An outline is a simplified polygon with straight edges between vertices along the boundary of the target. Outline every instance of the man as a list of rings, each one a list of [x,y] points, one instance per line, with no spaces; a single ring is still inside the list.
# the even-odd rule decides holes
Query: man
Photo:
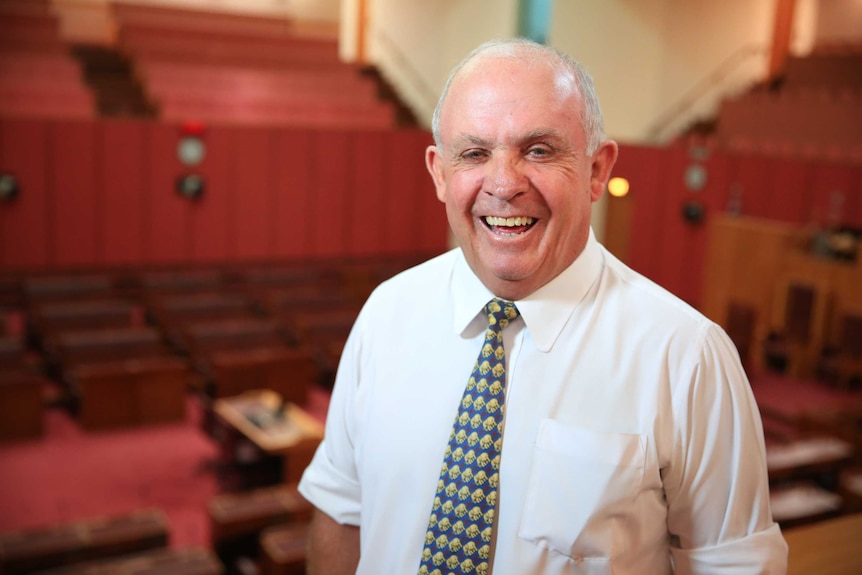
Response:
[[[649,574],[670,573],[784,573],[787,548],[770,514],[763,437],[758,413],[734,348],[721,330],[690,307],[624,266],[598,244],[589,229],[590,205],[601,196],[617,156],[617,144],[603,139],[601,115],[591,79],[574,61],[550,48],[520,40],[482,45],[455,69],[442,95],[433,119],[435,144],[427,149],[426,162],[460,247],[381,284],[362,310],[343,353],[327,421],[325,439],[301,481],[300,490],[317,508],[310,543],[310,574],[492,573],[499,575],[584,573]],[[483,356],[500,360],[493,368],[498,395],[473,422],[459,410],[475,401],[476,379],[491,371],[476,351],[498,338]],[[467,473],[464,449],[501,448]],[[490,404],[504,419],[486,424]],[[484,319],[484,304],[489,312],[506,307],[506,314]]]

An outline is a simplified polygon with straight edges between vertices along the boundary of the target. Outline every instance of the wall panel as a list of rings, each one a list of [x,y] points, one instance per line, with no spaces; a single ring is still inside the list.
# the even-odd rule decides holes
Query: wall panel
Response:
[[[730,194],[738,196],[741,202],[741,213],[747,216],[764,218],[768,216],[770,202],[769,197],[770,193],[769,180],[772,169],[771,165],[774,161],[758,156],[738,156],[733,156],[729,166],[730,176]]]
[[[813,194],[813,203],[811,207],[812,221],[824,225],[840,224],[847,218],[854,203],[858,180],[856,169],[850,166],[824,163],[812,167],[810,188]]]
[[[316,173],[315,186],[311,193],[310,210],[312,224],[312,235],[311,256],[332,257],[344,255],[347,250],[347,240],[351,235],[352,220],[349,216],[353,208],[353,199],[348,193],[348,168],[351,164],[350,136],[345,132],[321,131],[316,133],[312,139],[312,166]]]
[[[316,176],[312,164],[312,132],[303,130],[277,130],[273,144],[275,160],[273,166],[274,199],[272,211],[275,216],[275,256],[282,258],[295,258],[304,257],[311,253],[313,223],[311,214],[312,202],[312,193],[316,186]]]
[[[420,203],[416,201],[416,169],[418,159],[414,148],[409,145],[409,136],[404,132],[393,134],[389,139],[386,152],[385,181],[388,196],[390,200],[381,210],[385,224],[385,241],[383,254],[399,254],[414,251],[417,244],[416,233],[422,208]]]
[[[655,279],[658,272],[659,253],[658,234],[660,230],[663,199],[661,180],[661,168],[662,154],[660,149],[629,145],[621,145],[618,160],[612,172],[612,177],[623,177],[629,181],[633,216],[628,249],[628,259],[627,264],[646,276]]]
[[[94,265],[103,261],[104,246],[99,240],[103,237],[104,221],[101,186],[97,184],[97,171],[103,161],[100,152],[99,132],[93,122],[57,122],[51,127],[50,159],[53,169],[49,174],[49,196],[54,208],[51,224],[54,228],[53,263],[62,266],[81,266]]]
[[[7,172],[15,176],[19,183],[19,195],[14,202],[0,204],[0,267],[11,268],[29,268],[45,266],[50,263],[50,244],[53,232],[49,222],[53,208],[48,196],[48,184],[47,177],[50,172],[48,160],[48,123],[35,121],[1,120],[0,125],[0,171]]]
[[[377,131],[372,132],[357,132],[352,135],[352,148],[354,152],[350,169],[350,191],[353,208],[348,216],[351,221],[350,233],[347,249],[348,254],[352,256],[374,255],[380,253],[384,248],[385,228],[384,210],[380,209],[390,200],[384,184],[384,166],[386,159],[384,152],[387,140],[393,134]]]
[[[415,171],[417,200],[419,207],[418,222],[419,238],[415,249],[427,253],[435,253],[443,251],[447,246],[449,228],[444,205],[438,200],[432,178],[425,168],[424,158],[426,148],[433,143],[430,133],[417,131],[410,133],[410,137],[414,156],[419,160],[414,160],[419,166]]]
[[[266,258],[274,252],[274,236],[272,232],[275,224],[275,215],[269,207],[273,204],[275,191],[272,181],[273,143],[274,138],[272,130],[259,128],[237,128],[232,131],[230,140],[228,189],[223,190],[230,199],[232,224],[235,230],[231,254],[234,259],[253,258]]]
[[[768,211],[770,219],[787,223],[798,224],[807,224],[810,218],[810,208],[812,197],[809,181],[809,171],[807,162],[799,160],[782,159],[774,162],[771,177],[770,187],[775,191],[770,195]]]
[[[101,124],[100,155],[103,160],[99,172],[99,187],[104,221],[98,241],[103,247],[101,263],[110,265],[133,264],[142,260],[145,254],[144,229],[142,217],[149,175],[147,150],[148,146],[148,131],[145,122],[112,121]]]
[[[150,175],[148,179],[146,192],[146,203],[143,223],[146,248],[145,262],[154,264],[179,262],[189,260],[191,255],[190,244],[190,207],[187,201],[181,198],[175,191],[176,180],[182,172],[180,164],[176,157],[177,131],[176,126],[161,124],[151,124],[148,155]]]
[[[203,177],[206,185],[204,195],[197,201],[181,200],[188,219],[187,227],[188,257],[195,261],[219,261],[236,255],[236,239],[238,215],[236,211],[238,207],[235,203],[237,195],[232,182],[228,176],[236,162],[232,142],[238,134],[226,128],[211,128],[202,135],[206,145],[206,154],[203,160],[197,167],[181,167],[180,172],[184,174],[196,174]]]

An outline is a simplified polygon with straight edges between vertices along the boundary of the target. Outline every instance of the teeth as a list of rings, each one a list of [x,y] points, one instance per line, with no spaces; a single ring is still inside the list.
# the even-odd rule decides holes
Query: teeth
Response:
[[[514,217],[506,218],[491,216],[485,216],[486,223],[490,226],[503,226],[508,227],[530,225],[533,223],[533,218],[529,217]]]

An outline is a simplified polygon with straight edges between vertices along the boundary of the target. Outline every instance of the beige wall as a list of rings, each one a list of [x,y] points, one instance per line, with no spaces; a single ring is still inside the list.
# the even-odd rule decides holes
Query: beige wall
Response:
[[[818,10],[816,25],[816,41],[820,43],[851,42],[861,43],[862,39],[862,0],[820,0]]]

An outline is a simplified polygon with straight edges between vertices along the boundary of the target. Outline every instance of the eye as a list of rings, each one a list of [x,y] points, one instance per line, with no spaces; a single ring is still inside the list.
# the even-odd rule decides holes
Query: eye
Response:
[[[526,156],[533,158],[546,158],[552,154],[552,149],[546,145],[542,144],[539,144],[531,146],[527,149]]]
[[[486,153],[485,150],[479,149],[468,149],[460,154],[460,158],[464,161],[470,162],[474,162],[479,161],[486,157]]]

